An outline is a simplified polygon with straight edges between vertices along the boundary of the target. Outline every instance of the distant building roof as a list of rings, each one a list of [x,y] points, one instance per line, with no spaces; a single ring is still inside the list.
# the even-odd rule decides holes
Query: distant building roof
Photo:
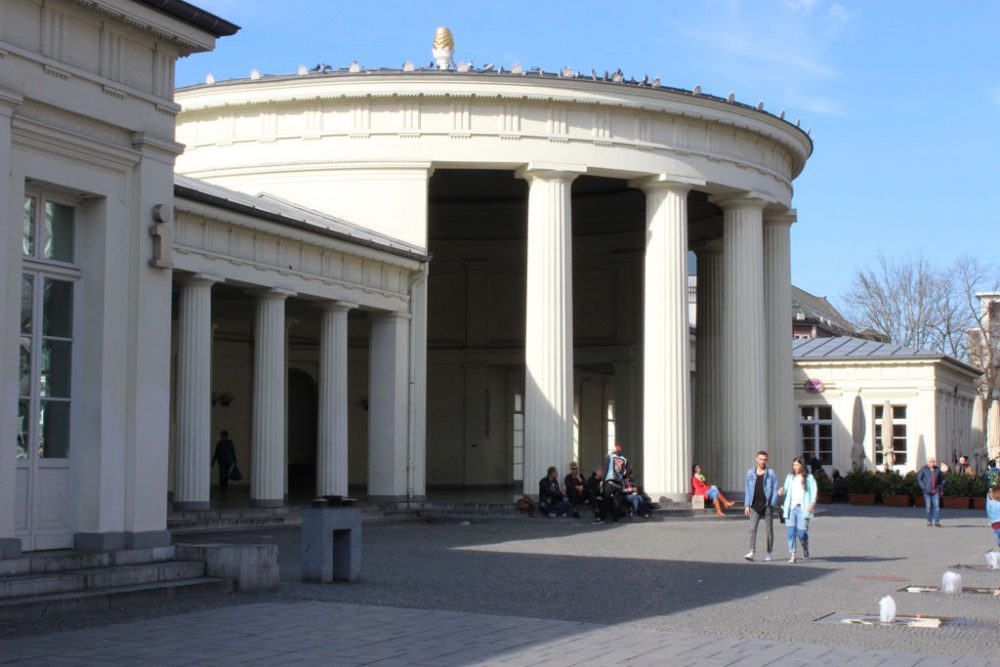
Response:
[[[900,345],[869,340],[848,336],[838,336],[825,338],[795,339],[792,344],[794,360],[813,361],[878,360],[945,360],[959,367],[978,375],[980,371],[951,357],[930,351],[908,348]]]
[[[241,213],[340,240],[375,249],[426,263],[430,256],[422,249],[391,237],[380,234],[335,217],[301,206],[266,193],[254,196],[179,174],[174,175],[175,196],[214,205],[223,209]]]
[[[792,305],[794,321],[806,324],[814,323],[819,324],[834,333],[847,334],[854,333],[855,328],[826,298],[813,295],[797,287],[792,284]]]

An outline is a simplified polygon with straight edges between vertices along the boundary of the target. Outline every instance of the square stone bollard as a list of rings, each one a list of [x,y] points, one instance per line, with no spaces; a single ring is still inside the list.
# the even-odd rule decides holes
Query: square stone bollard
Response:
[[[360,577],[362,561],[361,536],[361,509],[357,507],[334,506],[330,507],[311,507],[304,510],[301,533],[301,550],[302,580],[312,582],[357,581]]]

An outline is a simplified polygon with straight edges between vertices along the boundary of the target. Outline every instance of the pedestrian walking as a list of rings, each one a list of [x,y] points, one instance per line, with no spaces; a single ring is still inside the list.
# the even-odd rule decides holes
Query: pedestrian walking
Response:
[[[932,526],[941,527],[940,516],[940,500],[943,488],[944,479],[942,470],[937,465],[935,457],[929,457],[926,463],[919,471],[917,477],[918,483],[923,493],[927,523],[928,527]]]
[[[792,463],[792,472],[787,475],[783,486],[777,493],[783,497],[782,514],[786,524],[786,528],[790,563],[796,562],[796,541],[801,545],[801,557],[805,559],[809,558],[809,544],[808,531],[809,521],[814,514],[817,491],[817,485],[814,477],[807,470],[801,457],[795,457]]]
[[[765,520],[767,553],[764,560],[769,562],[772,558],[773,544],[773,507],[777,501],[777,481],[775,473],[768,466],[768,453],[762,450],[756,454],[756,465],[747,471],[745,485],[744,514],[750,521],[750,529],[749,533],[750,551],[743,557],[749,561],[753,561],[756,552],[757,532],[758,526],[761,520]]]
[[[232,467],[237,464],[235,446],[227,431],[223,430],[220,434],[220,439],[217,443],[213,454],[212,464],[218,464],[219,486],[221,495],[225,496],[227,491],[228,484]]]

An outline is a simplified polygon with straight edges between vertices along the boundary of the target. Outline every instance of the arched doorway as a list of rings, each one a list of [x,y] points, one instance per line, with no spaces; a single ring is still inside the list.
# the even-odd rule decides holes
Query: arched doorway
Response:
[[[292,497],[312,494],[316,487],[316,458],[317,440],[318,394],[317,384],[308,373],[300,369],[293,368],[288,371],[287,398],[288,402],[287,419],[288,464],[288,495]]]

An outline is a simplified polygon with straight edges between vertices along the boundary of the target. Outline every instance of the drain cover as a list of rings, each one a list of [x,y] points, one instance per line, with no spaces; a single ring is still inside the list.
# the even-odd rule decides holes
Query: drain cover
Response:
[[[843,624],[878,626],[897,626],[932,629],[937,629],[945,625],[953,624],[956,619],[941,617],[898,615],[893,623],[883,623],[878,615],[872,614],[850,613],[832,613],[815,620],[825,622],[831,622]]]
[[[963,587],[961,592],[966,593],[983,595],[1000,596],[1000,589],[977,587]],[[940,592],[940,586],[909,586],[899,590],[900,592],[917,593],[936,593]]]

